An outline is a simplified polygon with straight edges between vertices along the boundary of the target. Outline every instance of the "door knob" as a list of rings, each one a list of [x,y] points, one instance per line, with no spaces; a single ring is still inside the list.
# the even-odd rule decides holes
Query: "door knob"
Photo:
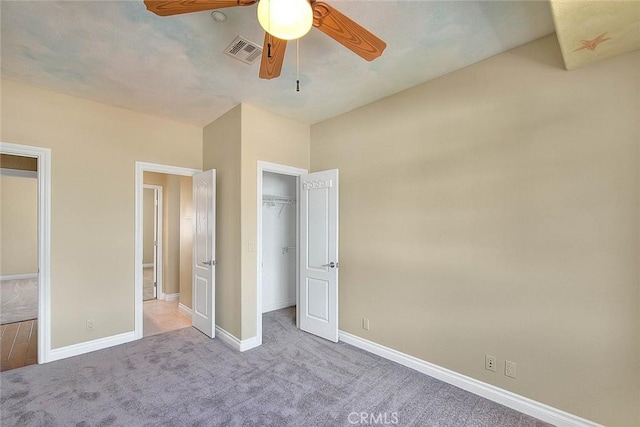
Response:
[[[208,261],[202,262],[203,265],[215,266],[216,265],[216,261],[215,260],[212,260]]]
[[[339,264],[338,263],[330,262],[330,263],[322,265],[324,267],[334,268],[338,268]]]

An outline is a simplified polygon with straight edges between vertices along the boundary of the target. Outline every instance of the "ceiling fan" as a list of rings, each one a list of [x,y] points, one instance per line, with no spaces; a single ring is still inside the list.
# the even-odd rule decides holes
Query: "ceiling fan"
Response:
[[[260,0],[258,7],[258,19],[265,31],[264,45],[269,47],[263,50],[259,74],[259,78],[270,79],[280,76],[286,48],[287,40],[302,37],[312,26],[318,29],[367,61],[371,61],[380,56],[386,47],[385,42],[328,4],[320,1],[312,0],[285,0],[264,0]],[[166,16],[239,6],[251,6],[259,0],[143,0],[148,10],[160,16]],[[282,5],[280,11],[287,15],[297,6],[301,14],[294,19],[290,16],[284,16],[285,25],[294,26],[293,32],[287,31],[292,28],[276,28],[278,2]],[[305,28],[297,28],[302,21]]]

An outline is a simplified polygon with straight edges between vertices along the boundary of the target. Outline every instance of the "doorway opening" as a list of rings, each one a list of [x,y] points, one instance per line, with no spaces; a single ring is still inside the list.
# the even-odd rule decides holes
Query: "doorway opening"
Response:
[[[258,221],[257,254],[257,346],[263,343],[263,315],[281,309],[285,315],[292,316],[295,309],[296,326],[298,316],[296,308],[298,303],[298,230],[299,224],[297,199],[298,195],[299,176],[307,173],[307,170],[283,165],[258,161],[258,202],[257,217]]]
[[[51,348],[50,335],[50,170],[51,149],[5,143],[0,145],[0,183],[2,195],[1,211],[0,274],[0,324],[2,359],[0,363],[2,371],[37,363],[44,363],[49,360]]]
[[[0,331],[2,343],[2,358],[0,362],[0,370],[4,371],[37,363],[38,280],[38,255],[37,204],[38,200],[37,177],[37,158],[0,154],[0,192],[2,196],[0,221],[1,225],[2,244],[0,248]]]
[[[135,228],[135,336],[139,338],[185,327],[191,326],[193,243],[193,217],[192,178],[199,170],[140,162],[136,162]],[[145,294],[145,272],[148,280]],[[149,196],[145,205],[145,190]]]
[[[191,326],[191,317],[183,312],[191,308],[192,254],[192,214],[192,177],[150,172],[144,172],[143,211],[143,337]],[[183,311],[178,308],[182,305]]]

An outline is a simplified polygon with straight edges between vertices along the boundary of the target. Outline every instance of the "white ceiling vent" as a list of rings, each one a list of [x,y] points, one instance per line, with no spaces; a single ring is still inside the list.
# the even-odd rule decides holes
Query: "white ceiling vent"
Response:
[[[262,54],[262,48],[258,45],[238,35],[235,40],[228,45],[225,50],[226,54],[247,64],[253,64]]]

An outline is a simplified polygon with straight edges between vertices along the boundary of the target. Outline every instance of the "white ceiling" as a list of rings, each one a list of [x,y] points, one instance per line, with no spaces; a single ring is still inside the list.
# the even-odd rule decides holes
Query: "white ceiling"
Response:
[[[249,66],[221,53],[238,34],[261,45],[264,35],[256,19],[256,6],[222,9],[229,19],[223,23],[214,23],[208,11],[163,18],[150,13],[140,1],[1,1],[1,65],[2,77],[81,97],[202,126],[211,122],[239,103],[248,103],[308,123],[314,123],[345,112],[554,32],[549,2],[542,1],[327,1],[388,43],[381,57],[370,64],[314,28],[300,42],[300,70],[301,92],[295,92],[295,42],[289,43],[281,77],[273,80],[258,79],[259,61]]]

